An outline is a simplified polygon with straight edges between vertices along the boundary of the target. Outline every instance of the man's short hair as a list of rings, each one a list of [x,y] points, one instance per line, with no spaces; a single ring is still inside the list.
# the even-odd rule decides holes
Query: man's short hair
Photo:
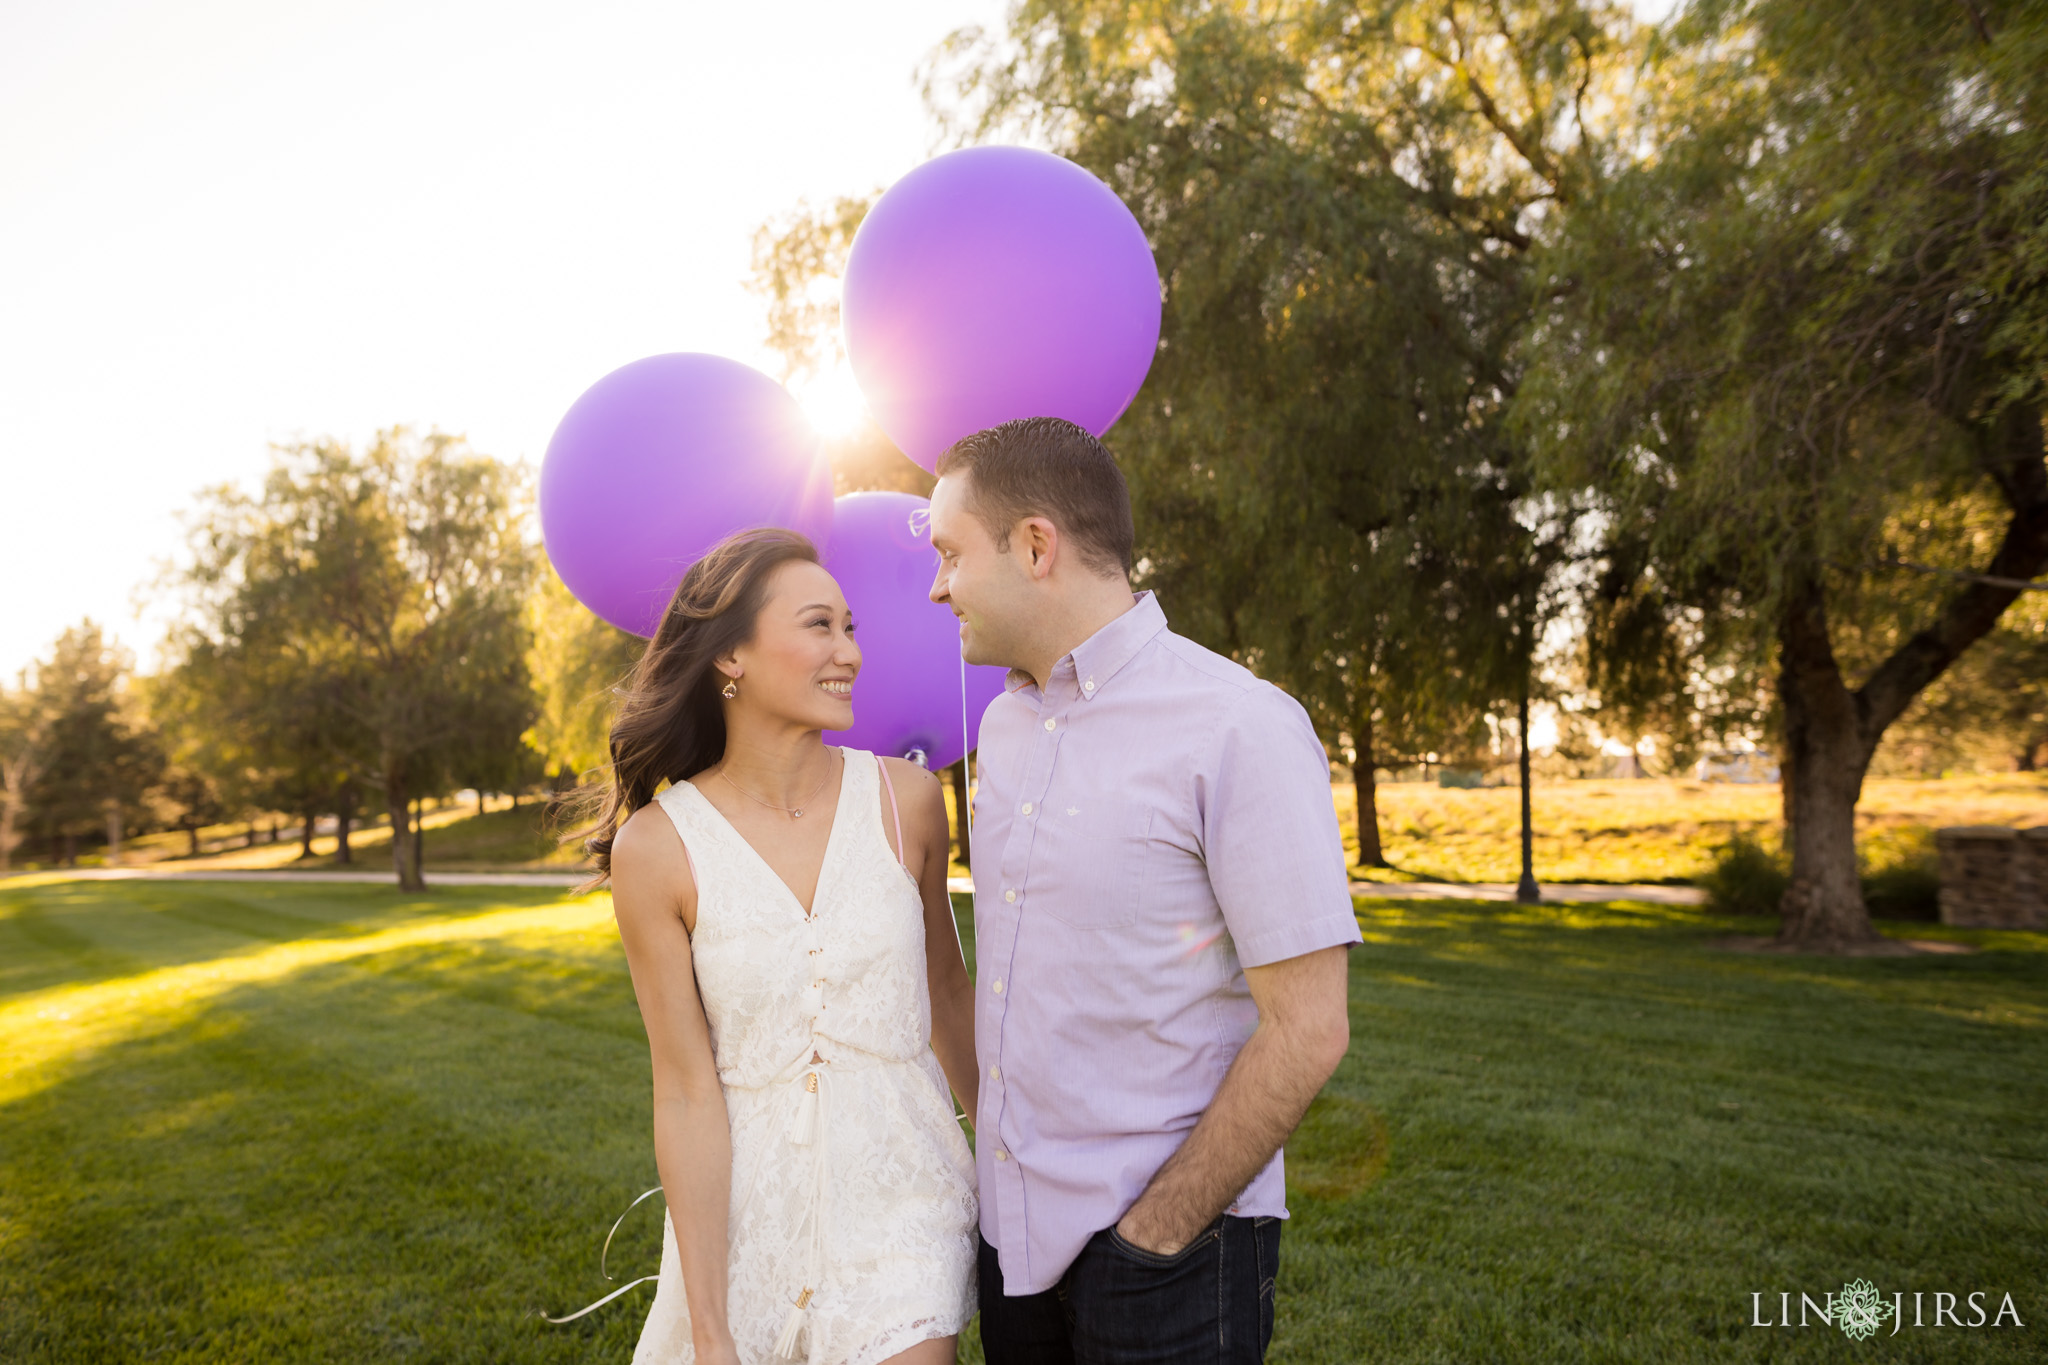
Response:
[[[940,455],[935,472],[942,477],[958,473],[971,474],[968,506],[994,536],[1000,549],[1007,549],[1011,528],[1024,517],[1043,516],[1071,541],[1082,562],[1101,576],[1132,572],[1134,532],[1128,488],[1120,470],[1104,445],[1082,427],[1059,418],[1036,417],[1010,421],[963,438]]]

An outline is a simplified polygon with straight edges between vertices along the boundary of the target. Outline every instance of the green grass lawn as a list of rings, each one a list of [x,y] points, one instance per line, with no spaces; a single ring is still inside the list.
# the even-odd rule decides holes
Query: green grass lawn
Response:
[[[2037,1361],[2048,1315],[2048,936],[1911,926],[1911,934],[1979,944],[1976,955],[1843,962],[1726,955],[1702,946],[1709,936],[1772,926],[1647,906],[1514,907],[1365,901],[1353,976],[1354,1049],[1294,1144],[1274,1361],[1411,1362],[1822,1360]],[[0,1361],[626,1361],[652,1288],[565,1328],[537,1321],[600,1295],[596,1249],[613,1216],[652,1182],[645,1045],[605,898],[501,888],[441,889],[416,897],[364,886],[78,883],[0,887]],[[1859,1344],[1830,1329],[1750,1329],[1751,1293],[1821,1295],[1858,1276],[1903,1292],[2012,1292],[2024,1329],[1917,1329]],[[653,1200],[622,1229],[612,1264],[623,1281],[659,1261]]]

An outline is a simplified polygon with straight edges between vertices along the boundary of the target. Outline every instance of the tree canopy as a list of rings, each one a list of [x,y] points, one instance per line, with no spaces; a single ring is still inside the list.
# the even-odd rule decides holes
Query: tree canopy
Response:
[[[391,429],[360,454],[332,441],[283,448],[259,494],[217,489],[207,499],[193,532],[194,561],[187,578],[194,606],[183,635],[184,684],[219,707],[248,742],[248,765],[295,789],[358,781],[378,792],[392,819],[394,869],[403,887],[423,885],[409,822],[411,801],[444,789],[479,753],[516,754],[535,711],[527,660],[530,639],[526,605],[537,565],[518,471],[468,450],[459,438]]]

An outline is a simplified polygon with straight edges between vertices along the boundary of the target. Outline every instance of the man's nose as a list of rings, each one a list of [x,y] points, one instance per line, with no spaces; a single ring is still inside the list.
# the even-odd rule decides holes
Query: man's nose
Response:
[[[938,604],[945,604],[949,596],[949,577],[945,569],[942,567],[937,570],[932,584],[928,592],[928,599]]]

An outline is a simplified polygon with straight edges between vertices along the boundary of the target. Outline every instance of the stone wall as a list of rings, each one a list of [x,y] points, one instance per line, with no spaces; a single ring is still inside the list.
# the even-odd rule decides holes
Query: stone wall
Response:
[[[1940,913],[1943,924],[1974,927],[2048,928],[2048,825],[2019,830],[1990,825],[1942,828],[1936,832],[1940,866]]]

